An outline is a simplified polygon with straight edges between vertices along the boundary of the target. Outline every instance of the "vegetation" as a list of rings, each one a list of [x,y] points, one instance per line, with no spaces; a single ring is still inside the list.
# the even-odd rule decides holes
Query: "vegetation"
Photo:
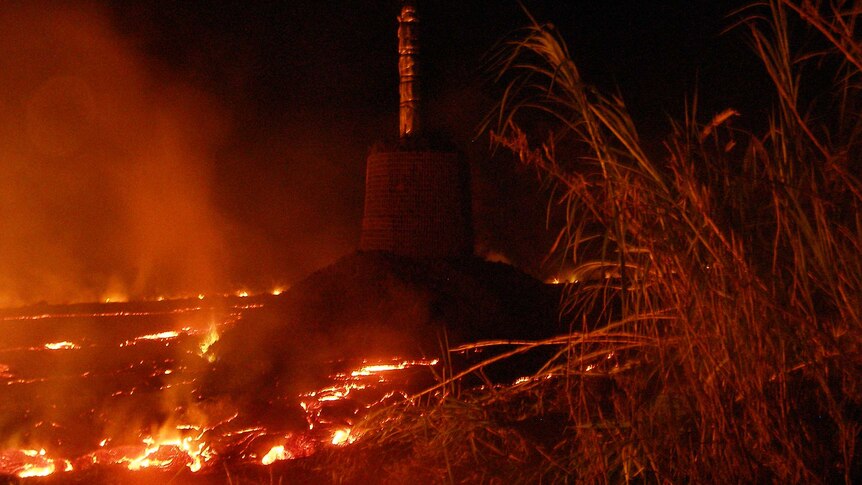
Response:
[[[712,482],[849,483],[862,481],[862,226],[860,168],[862,161],[862,49],[859,1],[768,0],[737,14],[774,85],[776,104],[769,124],[757,133],[734,130],[732,108],[705,122],[693,105],[685,118],[674,123],[661,158],[648,155],[620,96],[607,96],[585,84],[554,27],[533,21],[521,39],[510,42],[497,59],[509,83],[501,103],[494,139],[540,172],[567,216],[556,249],[591,277],[568,286],[561,314],[571,331],[540,342],[474,344],[503,349],[494,358],[456,375],[441,376],[440,385],[409,401],[370,416],[361,424],[365,435],[336,476],[347,481],[365,478],[395,482],[407,477],[449,482]],[[462,390],[461,379],[509,356],[540,349],[553,349],[552,356],[527,380]],[[835,74],[829,87],[807,85],[806,65],[814,62]],[[815,51],[794,52],[791,32],[808,34]],[[553,129],[548,137],[528,128],[539,113]]]

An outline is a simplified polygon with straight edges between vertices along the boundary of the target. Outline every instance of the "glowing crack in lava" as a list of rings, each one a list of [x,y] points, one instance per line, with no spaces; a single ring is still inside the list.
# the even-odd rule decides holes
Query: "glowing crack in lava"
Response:
[[[67,341],[60,342],[48,343],[44,345],[44,348],[50,350],[61,350],[80,349],[80,346]]]
[[[291,459],[294,457],[289,451],[285,449],[284,445],[278,445],[269,450],[263,457],[261,461],[262,465],[269,465],[277,461]]]
[[[193,472],[199,471],[206,462],[213,458],[213,454],[206,444],[191,437],[157,440],[147,436],[144,440],[146,448],[140,455],[133,457],[123,456],[115,463],[126,465],[129,470],[135,471],[145,468],[171,468],[178,463],[184,464]]]
[[[59,470],[68,472],[73,470],[72,464],[67,460],[60,460],[49,458],[46,453],[45,449],[36,450],[26,449],[20,450],[11,450],[0,452],[0,468],[7,470],[13,470],[12,474],[16,475],[21,478],[26,478],[48,476]]]
[[[226,400],[203,400],[198,397],[201,381],[217,358],[220,335],[278,298],[273,291],[260,295],[233,294],[199,299],[97,304],[25,311],[0,310],[0,329],[6,337],[0,343],[0,385],[6,392],[0,403],[0,425],[6,434],[0,437],[0,476],[31,477],[83,472],[94,467],[116,468],[127,471],[154,470],[197,472],[209,469],[221,470],[222,465],[267,466],[277,462],[310,456],[322,447],[348,445],[362,438],[352,429],[359,418],[372,407],[408,396],[405,383],[437,364],[437,360],[392,358],[324,363],[331,372],[315,386],[280,397],[267,418]],[[285,406],[292,406],[305,422],[288,426],[275,419]],[[432,372],[421,374],[426,381]]]

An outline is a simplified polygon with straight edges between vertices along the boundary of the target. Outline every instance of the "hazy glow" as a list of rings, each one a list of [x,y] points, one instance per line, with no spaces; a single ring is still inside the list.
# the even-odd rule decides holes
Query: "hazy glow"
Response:
[[[224,130],[218,105],[202,94],[161,75],[132,44],[115,32],[105,12],[89,3],[5,2],[0,6],[0,106],[0,149],[4,176],[0,181],[0,233],[0,307],[35,302],[92,301],[113,302],[190,288],[211,288],[222,279],[217,270],[223,266],[221,220],[210,200],[213,148]]]

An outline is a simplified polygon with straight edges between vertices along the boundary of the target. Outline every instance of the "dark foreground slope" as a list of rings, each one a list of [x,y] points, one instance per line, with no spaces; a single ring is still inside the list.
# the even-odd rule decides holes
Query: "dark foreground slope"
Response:
[[[216,343],[217,363],[214,378],[206,388],[213,393],[246,394],[250,388],[263,395],[272,391],[282,395],[301,389],[317,381],[319,374],[327,372],[327,364],[340,360],[433,357],[441,355],[442,348],[480,339],[513,339],[536,338],[553,333],[556,328],[558,295],[555,289],[536,280],[507,265],[471,258],[454,261],[433,260],[419,261],[376,252],[356,252],[311,275],[270,304],[243,319]]]

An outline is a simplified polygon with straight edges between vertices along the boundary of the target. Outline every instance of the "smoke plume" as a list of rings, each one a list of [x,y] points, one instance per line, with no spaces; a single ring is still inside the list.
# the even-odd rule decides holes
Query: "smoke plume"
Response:
[[[132,297],[150,297],[165,293],[212,290],[220,280],[219,268],[226,263],[219,215],[211,203],[212,160],[218,141],[227,128],[218,106],[203,93],[166,76],[112,29],[106,13],[97,8],[33,2],[4,2],[0,9],[0,163],[3,175],[0,185],[0,307],[44,300],[56,302]]]

